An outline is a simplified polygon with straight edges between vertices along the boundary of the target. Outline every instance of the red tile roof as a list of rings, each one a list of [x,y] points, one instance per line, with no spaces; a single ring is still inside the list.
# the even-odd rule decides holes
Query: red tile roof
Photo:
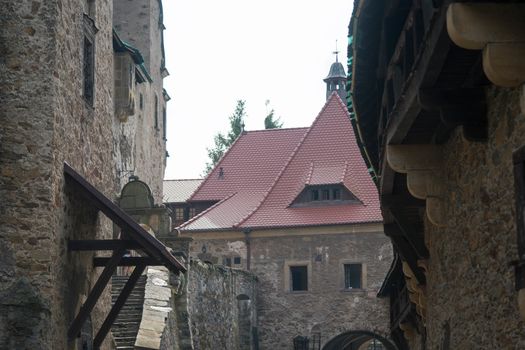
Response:
[[[346,108],[339,96],[333,93],[310,128],[288,129],[276,129],[247,132],[241,135],[193,195],[189,201],[218,200],[222,201],[178,228],[183,231],[246,228],[309,226],[377,222],[382,221],[377,191],[359,151]],[[306,185],[343,184],[362,202],[350,202],[338,205],[289,207]],[[221,167],[223,174],[222,179],[219,175]]]

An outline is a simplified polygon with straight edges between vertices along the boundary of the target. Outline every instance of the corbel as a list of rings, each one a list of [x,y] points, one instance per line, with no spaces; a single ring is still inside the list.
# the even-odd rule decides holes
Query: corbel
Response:
[[[515,3],[452,3],[447,10],[447,31],[452,41],[458,46],[466,49],[483,50],[483,69],[488,79],[496,85],[504,87],[516,87],[525,82],[525,63],[523,59],[525,52],[525,4]]]
[[[442,164],[442,150],[440,146],[434,145],[387,145],[387,162],[394,171],[407,174],[407,186],[410,193],[415,197],[421,199],[426,200],[426,213],[431,223],[437,226],[445,226],[445,208],[442,197],[444,190],[443,182],[439,174]]]
[[[426,315],[426,288],[423,286],[418,284],[414,274],[410,267],[407,263],[403,261],[402,264],[402,269],[405,279],[408,291],[408,295],[410,302],[416,305],[416,312],[423,320],[425,323]]]

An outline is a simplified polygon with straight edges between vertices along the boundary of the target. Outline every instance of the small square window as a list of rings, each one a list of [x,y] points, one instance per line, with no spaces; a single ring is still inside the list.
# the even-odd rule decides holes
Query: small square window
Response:
[[[362,264],[344,264],[344,277],[345,289],[362,289]]]
[[[335,200],[340,200],[341,198],[341,193],[340,189],[333,189],[332,192],[332,199]]]
[[[319,199],[319,190],[315,189],[313,190],[311,190],[310,195],[312,201],[318,201]]]
[[[231,258],[229,257],[227,257],[223,259],[223,265],[231,267],[232,263]]]
[[[290,268],[291,282],[291,291],[304,291],[308,290],[308,275],[307,266],[291,266]]]
[[[240,265],[241,263],[241,258],[239,257],[234,257],[234,261],[233,261],[235,265]]]
[[[329,189],[325,189],[321,191],[322,196],[321,199],[324,200],[329,200],[330,198],[330,191]]]
[[[175,210],[175,220],[179,221],[180,220],[185,220],[184,213],[185,212],[184,208],[180,207],[176,207]]]

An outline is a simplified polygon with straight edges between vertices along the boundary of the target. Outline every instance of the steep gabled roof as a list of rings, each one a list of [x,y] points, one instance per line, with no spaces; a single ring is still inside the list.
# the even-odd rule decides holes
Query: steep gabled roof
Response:
[[[189,201],[211,201],[220,200],[235,192],[254,192],[267,191],[281,170],[287,163],[291,154],[298,145],[308,128],[291,128],[289,129],[274,129],[244,132],[234,143],[191,197]]]
[[[240,137],[192,197],[191,200],[221,200],[229,196],[228,200],[217,204],[190,222],[184,224],[179,227],[181,231],[305,226],[327,225],[378,222],[382,220],[377,191],[359,151],[345,105],[335,92],[329,99],[310,128],[306,129],[275,129],[248,133]],[[294,207],[289,206],[306,186],[314,184],[342,184],[358,198],[360,202],[343,202],[339,205]],[[223,179],[219,176],[222,167]]]

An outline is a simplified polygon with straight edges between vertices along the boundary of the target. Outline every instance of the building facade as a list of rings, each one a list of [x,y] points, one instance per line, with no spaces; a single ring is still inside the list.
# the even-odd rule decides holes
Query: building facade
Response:
[[[385,234],[391,238],[397,258],[380,292],[391,299],[391,331],[399,349],[520,349],[525,347],[523,331],[523,197],[524,96],[525,68],[521,59],[523,52],[525,6],[519,2],[396,1],[356,1],[350,26],[352,75],[350,83],[352,112],[361,148],[380,192]]]
[[[182,237],[192,237],[189,254],[204,261],[248,270],[257,276],[257,327],[253,329],[251,349],[291,349],[298,346],[308,346],[318,349],[338,349],[338,341],[357,335],[359,339],[352,343],[356,348],[378,339],[384,340],[385,348],[394,349],[389,341],[388,322],[388,300],[378,298],[377,293],[392,261],[391,245],[382,232],[377,194],[359,152],[345,106],[337,93],[332,93],[311,127],[305,128],[244,131],[188,200],[189,205],[197,206],[206,203],[208,208],[177,228]]]
[[[150,44],[148,67],[142,63],[140,51],[122,43],[114,29],[114,11],[120,2],[81,0],[67,2],[55,1],[4,1],[0,4],[2,8],[0,38],[3,47],[0,68],[1,167],[0,182],[1,203],[0,324],[0,349],[66,349],[81,346],[74,337],[68,340],[67,331],[100,274],[93,267],[92,253],[79,253],[68,250],[68,240],[109,239],[114,236],[113,225],[66,180],[64,162],[68,164],[111,200],[116,200],[125,172],[131,170],[153,185],[160,202],[164,167],[165,147],[162,137],[165,123],[160,122],[164,106],[162,82],[162,53],[158,44]],[[90,315],[90,322],[96,332],[111,307],[108,287],[102,294]],[[152,108],[139,113],[138,96],[144,94],[144,106],[155,106],[153,95],[158,96],[158,114]],[[160,23],[160,2],[152,1],[157,7],[145,13]],[[156,113],[159,117],[159,131],[154,130],[152,121]],[[115,95],[119,88],[128,90],[127,97]],[[128,33],[143,33],[144,28],[130,28]],[[111,348],[111,339],[107,338],[101,348]],[[125,63],[125,74],[118,74]],[[149,34],[161,36],[157,30]]]

